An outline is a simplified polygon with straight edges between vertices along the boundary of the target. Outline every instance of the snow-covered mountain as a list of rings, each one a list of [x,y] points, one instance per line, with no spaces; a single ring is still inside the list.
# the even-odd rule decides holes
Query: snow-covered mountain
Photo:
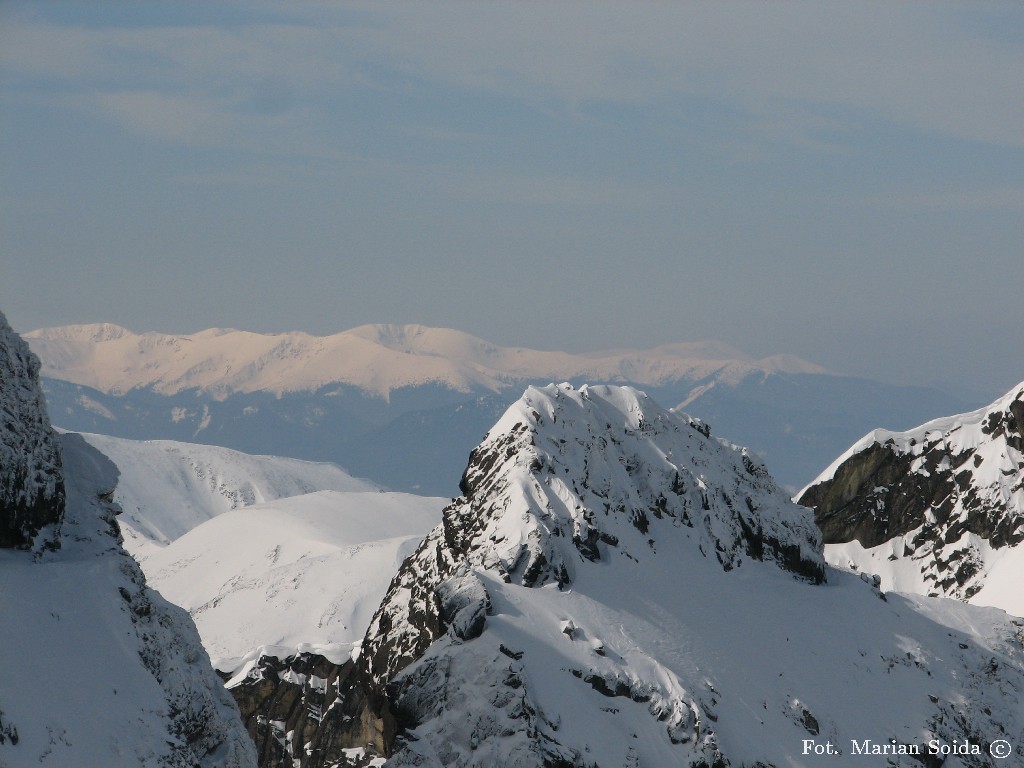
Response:
[[[203,523],[149,557],[143,564],[148,579],[166,598],[190,612],[216,668],[228,673],[263,656],[286,657],[300,651],[318,653],[339,664],[356,651],[374,612],[399,566],[440,518],[440,510],[448,500],[399,493],[322,491],[236,509]]]
[[[4,450],[0,458],[0,477],[20,479],[13,507],[6,496],[0,514],[5,529],[27,534],[13,545],[23,547],[42,522],[49,545],[33,552],[0,549],[0,765],[9,768],[25,766],[148,766],[174,768],[240,768],[255,765],[256,754],[240,723],[236,706],[220,684],[188,616],[147,587],[141,570],[122,548],[115,521],[117,508],[109,499],[117,473],[113,465],[78,436],[41,435],[50,431],[35,370],[39,367],[0,314],[0,355],[9,355],[0,368],[0,405],[4,414]],[[24,518],[22,499],[37,499],[34,509],[46,515]]]
[[[1024,617],[1024,416],[1024,382],[991,405],[970,413],[931,421],[907,432],[872,431],[838,458],[800,496],[799,503],[815,508],[815,516],[825,535],[827,558],[840,567],[852,567],[881,576],[883,588],[953,597],[981,605],[992,605]]]
[[[1024,624],[999,611],[946,600],[882,594],[869,579],[825,568],[819,535],[808,510],[792,503],[749,452],[713,437],[706,423],[661,408],[633,388],[552,386],[527,389],[473,453],[462,481],[463,494],[397,573],[366,634],[359,659],[335,666],[307,655],[256,668],[233,691],[261,746],[263,765],[364,765],[387,754],[389,766],[812,766],[827,751],[830,765],[886,764],[896,766],[938,765],[955,749],[945,766],[988,766],[990,745],[1024,745]]]
[[[43,362],[44,384],[55,423],[67,429],[138,439],[166,439],[222,445],[242,451],[335,462],[392,489],[439,495],[456,495],[460,469],[484,433],[527,386],[560,381],[593,381],[637,385],[660,400],[712,421],[727,434],[758,451],[780,481],[796,490],[821,471],[822,457],[836,455],[870,427],[881,422],[904,428],[941,414],[975,407],[933,390],[890,386],[835,374],[787,354],[756,360],[719,342],[672,344],[645,350],[616,350],[579,354],[501,347],[457,331],[413,325],[373,325],[321,338],[297,332],[271,335],[213,329],[190,335],[136,334],[114,325],[90,325],[41,329],[26,335]]]

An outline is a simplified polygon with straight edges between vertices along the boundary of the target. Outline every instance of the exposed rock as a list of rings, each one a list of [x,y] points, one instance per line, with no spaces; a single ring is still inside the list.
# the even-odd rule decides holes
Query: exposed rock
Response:
[[[34,546],[57,546],[57,529],[64,513],[65,497],[60,455],[56,439],[50,424],[39,380],[40,362],[20,337],[12,331],[4,315],[0,312],[0,547],[28,549]],[[37,535],[45,529],[43,537],[37,542]]]

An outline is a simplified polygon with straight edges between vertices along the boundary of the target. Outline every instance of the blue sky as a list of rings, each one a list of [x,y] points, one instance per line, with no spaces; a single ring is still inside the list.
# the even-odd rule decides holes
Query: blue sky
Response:
[[[370,322],[412,322],[458,328],[498,343],[575,351],[718,338],[757,356],[789,351],[846,373],[899,382],[943,382],[996,394],[1024,378],[1024,7],[1016,3],[587,3],[190,3],[8,2],[0,6],[0,306],[17,329],[108,320],[136,330],[191,331],[212,326],[328,333]]]

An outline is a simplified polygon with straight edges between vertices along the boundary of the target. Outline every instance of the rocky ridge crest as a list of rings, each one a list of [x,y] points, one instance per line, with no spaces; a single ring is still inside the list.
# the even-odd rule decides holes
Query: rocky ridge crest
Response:
[[[991,551],[1011,549],[1024,542],[1024,382],[991,405],[973,412],[933,421],[906,432],[874,431],[853,446],[798,496],[799,503],[812,508],[827,545],[857,541],[866,550],[895,541],[889,562],[907,559],[917,563],[930,594],[969,600],[985,588],[987,557]]]

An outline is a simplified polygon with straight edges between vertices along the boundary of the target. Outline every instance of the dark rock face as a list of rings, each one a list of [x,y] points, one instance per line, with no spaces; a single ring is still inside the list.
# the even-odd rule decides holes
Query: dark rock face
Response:
[[[932,594],[969,598],[983,588],[982,554],[967,534],[983,539],[994,549],[1018,546],[1024,538],[1024,384],[989,407],[972,413],[935,421],[904,433],[874,432],[855,446],[845,460],[817,480],[801,496],[798,503],[813,508],[826,545],[857,541],[865,548],[875,547],[904,536],[904,555],[922,561],[926,579],[934,584]]]
[[[328,716],[333,707],[340,706],[335,696],[339,690],[346,690],[355,665],[350,661],[338,665],[317,654],[303,653],[287,658],[261,657],[243,681],[231,688],[246,728],[256,745],[260,765],[291,767],[294,759],[302,759],[305,765],[321,765],[338,760],[338,751],[330,746],[339,741],[356,744],[372,742],[376,734],[363,732],[356,728],[345,738],[339,739],[338,726],[344,723],[344,718]],[[378,756],[372,749],[367,759]]]
[[[39,381],[39,361],[22,339],[13,332],[4,316],[0,312],[0,547],[28,549],[36,545],[57,546],[56,530],[64,514],[65,496],[59,449],[47,415],[45,403]],[[37,535],[46,527],[50,527],[45,541],[37,541]]]

